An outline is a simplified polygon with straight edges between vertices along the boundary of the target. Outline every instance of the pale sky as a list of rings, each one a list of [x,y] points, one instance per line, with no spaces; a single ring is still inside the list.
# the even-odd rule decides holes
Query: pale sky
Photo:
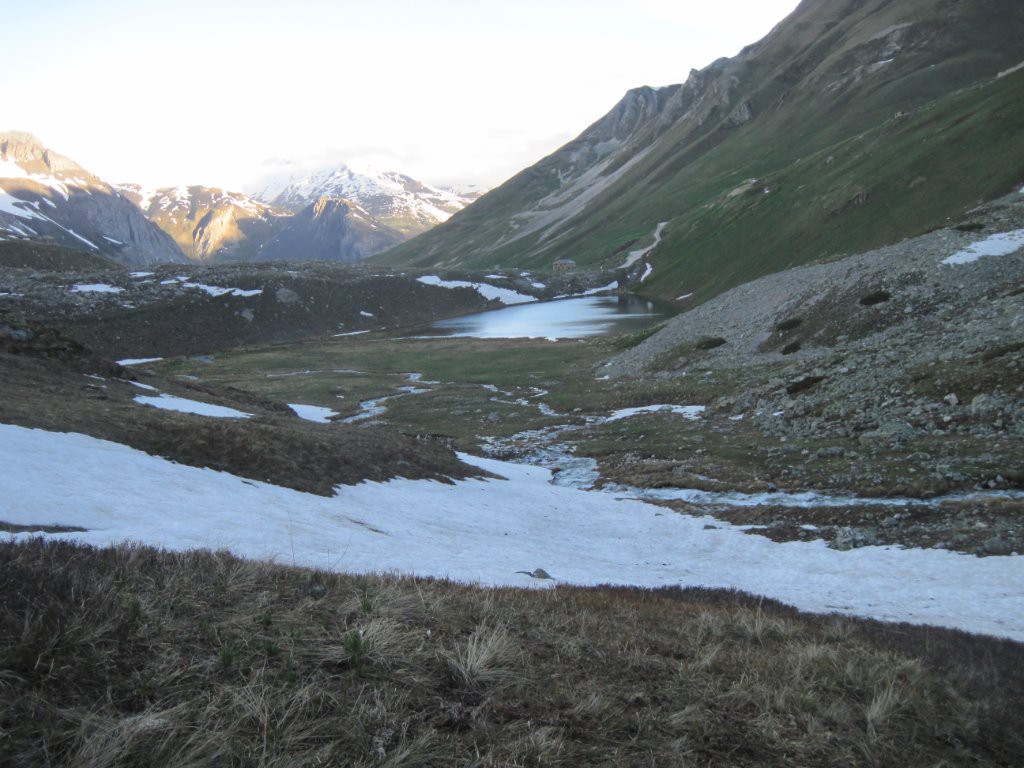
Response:
[[[562,145],[611,109],[629,87],[681,83],[690,72],[759,39],[797,6],[797,0],[517,0],[442,0],[432,3],[410,0],[293,0],[286,2],[263,0],[0,0],[4,67],[0,67],[0,130],[25,130],[108,181],[150,185],[201,184],[239,189],[251,186],[273,161],[288,160],[305,164],[343,162],[400,171],[431,183],[474,183],[492,187]]]

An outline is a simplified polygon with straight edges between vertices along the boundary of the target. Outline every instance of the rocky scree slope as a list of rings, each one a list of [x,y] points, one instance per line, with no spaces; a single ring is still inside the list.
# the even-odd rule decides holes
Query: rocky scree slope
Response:
[[[142,265],[184,261],[183,255],[172,239],[148,220],[134,203],[121,195],[117,189],[87,171],[73,161],[46,148],[31,134],[16,132],[0,133],[0,239],[45,240],[69,247],[107,256],[125,265]]]
[[[137,184],[123,184],[116,187],[122,194],[140,207],[148,218],[174,239],[184,254],[194,261],[216,261],[251,260],[257,257],[262,246],[283,228],[291,213],[267,204],[240,193],[196,185],[147,189]]]
[[[708,369],[732,371],[735,379],[747,383],[739,392],[709,404],[713,410],[751,418],[768,437],[853,437],[862,444],[899,444],[917,437],[958,435],[997,440],[1024,440],[1024,192],[979,207],[948,227],[883,248],[839,260],[794,268],[747,283],[669,321],[660,332],[602,365],[602,376],[666,379],[698,375]],[[986,249],[982,242],[1001,244],[1003,255],[976,255]],[[1024,463],[1018,479],[1024,483]]]
[[[389,264],[540,267],[562,257],[607,267],[622,264],[631,250],[650,243],[658,223],[666,222],[663,239],[645,260],[654,268],[643,290],[669,298],[692,293],[696,302],[763,274],[832,254],[858,252],[920,232],[981,202],[1006,193],[1024,177],[1024,106],[1019,98],[1024,71],[1010,71],[1024,59],[1024,7],[1010,0],[969,3],[935,0],[892,3],[885,0],[804,2],[760,42],[691,74],[684,84],[631,90],[613,110],[564,147],[525,170],[441,226],[379,257]]]

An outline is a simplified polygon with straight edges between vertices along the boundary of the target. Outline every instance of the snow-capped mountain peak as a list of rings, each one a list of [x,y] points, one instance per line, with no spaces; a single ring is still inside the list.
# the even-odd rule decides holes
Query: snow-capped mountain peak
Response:
[[[430,185],[394,171],[382,171],[372,167],[342,164],[311,171],[299,171],[268,178],[255,187],[255,198],[294,211],[299,211],[324,196],[352,201],[364,209],[374,218],[410,237],[444,221],[478,197],[479,193],[462,194],[461,192]]]
[[[144,264],[182,261],[183,256],[172,240],[146,219],[141,211],[114,188],[73,161],[47,148],[32,134],[16,131],[0,132],[0,240],[47,240],[66,247],[102,254],[126,264]]]

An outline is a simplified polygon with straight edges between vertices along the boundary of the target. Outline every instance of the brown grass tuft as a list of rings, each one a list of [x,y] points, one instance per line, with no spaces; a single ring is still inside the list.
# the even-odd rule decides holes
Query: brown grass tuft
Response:
[[[476,588],[435,581],[313,572],[238,559],[225,552],[164,553],[138,546],[94,550],[60,541],[0,542],[0,764],[5,766],[187,767],[659,765],[1012,766],[1024,751],[1016,716],[1024,699],[1022,646],[958,633],[798,614],[795,610],[738,594],[705,590],[555,589],[536,592]]]

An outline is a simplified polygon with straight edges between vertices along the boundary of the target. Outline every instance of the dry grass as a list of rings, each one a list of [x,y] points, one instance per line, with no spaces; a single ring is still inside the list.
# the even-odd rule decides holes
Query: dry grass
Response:
[[[488,590],[432,581],[319,573],[236,559],[227,553],[163,553],[137,546],[94,550],[66,543],[34,541],[0,544],[0,765],[117,768],[125,766],[537,766],[544,765],[835,766],[1018,765],[1024,746],[1011,713],[1020,712],[1023,651],[1019,645],[941,631],[799,615],[794,611],[734,594],[696,590],[556,589],[546,591]]]

